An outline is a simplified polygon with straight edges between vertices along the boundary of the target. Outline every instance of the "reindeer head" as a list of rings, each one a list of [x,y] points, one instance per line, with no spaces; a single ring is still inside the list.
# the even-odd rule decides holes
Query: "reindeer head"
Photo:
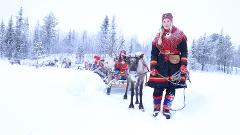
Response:
[[[128,56],[127,55],[126,59],[125,59],[129,69],[129,73],[130,72],[132,71],[137,72],[138,65],[139,63],[139,59],[143,58],[143,55],[138,56],[134,55],[136,56],[130,56],[132,55]]]

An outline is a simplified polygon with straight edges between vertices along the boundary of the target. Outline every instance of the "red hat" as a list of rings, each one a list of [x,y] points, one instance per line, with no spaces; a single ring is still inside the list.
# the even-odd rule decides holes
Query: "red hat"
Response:
[[[96,56],[95,54],[94,59],[99,60],[101,59],[101,57],[97,55]]]
[[[171,13],[166,13],[162,15],[162,21],[167,18],[172,21],[173,17]]]
[[[123,55],[121,54],[126,55],[126,51],[125,50],[121,50],[120,53],[120,55]]]

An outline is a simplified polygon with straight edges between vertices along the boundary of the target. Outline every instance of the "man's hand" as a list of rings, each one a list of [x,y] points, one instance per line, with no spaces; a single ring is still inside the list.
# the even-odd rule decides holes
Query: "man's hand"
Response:
[[[187,72],[187,67],[185,65],[181,65],[180,70],[181,74],[186,74]]]
[[[151,75],[154,76],[158,75],[158,71],[156,69],[152,69],[150,72]]]

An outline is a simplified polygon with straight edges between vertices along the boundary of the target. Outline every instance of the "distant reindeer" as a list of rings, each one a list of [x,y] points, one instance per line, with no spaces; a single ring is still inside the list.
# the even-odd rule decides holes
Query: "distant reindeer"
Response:
[[[57,64],[58,60],[56,59],[52,60],[48,60],[46,64],[45,65],[45,66],[49,66],[52,67],[57,66]]]
[[[12,65],[15,64],[21,65],[20,60],[18,59],[10,58],[9,61]]]
[[[66,68],[70,68],[72,63],[70,59],[68,58],[64,58],[62,62],[62,63],[61,67]]]
[[[126,62],[128,66],[129,70],[129,72],[127,76],[127,85],[126,90],[124,95],[124,99],[127,99],[127,93],[129,85],[130,84],[131,95],[131,99],[130,103],[129,108],[134,108],[133,101],[134,93],[134,89],[136,94],[136,99],[135,104],[139,104],[139,109],[143,110],[144,112],[144,109],[142,101],[143,89],[144,79],[146,75],[148,69],[145,63],[143,58],[144,54],[140,54],[142,55],[131,56],[127,56],[126,58]],[[138,97],[139,95],[140,101],[139,103]]]

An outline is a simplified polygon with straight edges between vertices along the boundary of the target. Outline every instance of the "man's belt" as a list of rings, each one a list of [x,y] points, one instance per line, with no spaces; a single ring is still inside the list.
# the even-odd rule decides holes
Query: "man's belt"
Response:
[[[160,54],[169,55],[179,55],[181,53],[178,51],[174,51],[166,50],[162,50],[161,49]]]

